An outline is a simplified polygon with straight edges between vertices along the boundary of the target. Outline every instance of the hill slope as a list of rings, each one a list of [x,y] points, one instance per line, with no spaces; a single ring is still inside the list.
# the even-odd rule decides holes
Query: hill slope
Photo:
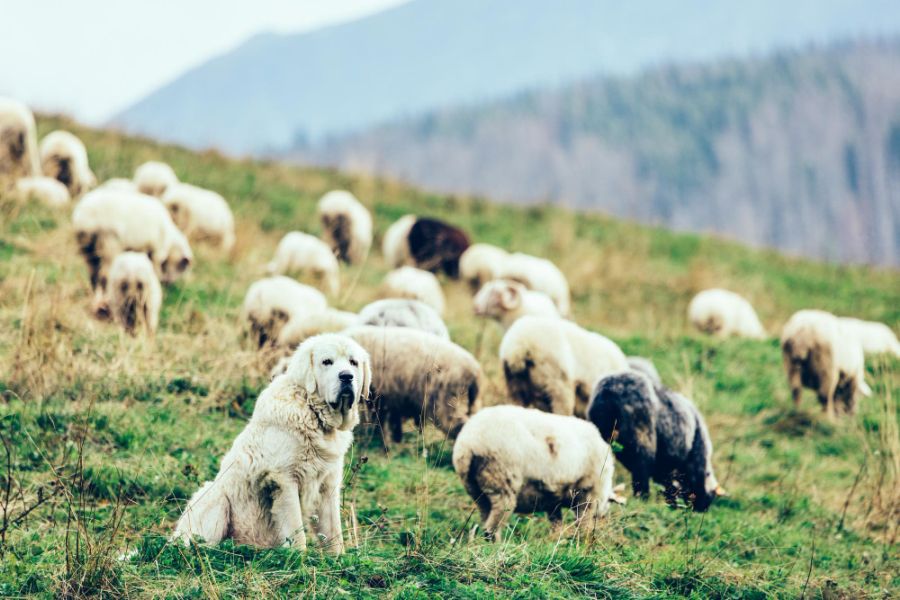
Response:
[[[768,59],[653,70],[637,78],[591,80],[554,92],[530,92],[483,107],[443,111],[377,128],[370,132],[299,150],[294,155],[302,160],[364,172],[383,173],[446,192],[483,194],[515,201],[547,201],[683,230],[712,231],[756,245],[772,246],[788,252],[835,260],[900,265],[900,41],[844,44],[821,49],[780,53]]]
[[[236,153],[284,149],[298,139],[312,139],[363,128],[388,119],[468,102],[486,100],[526,88],[569,82],[597,72],[628,73],[657,62],[708,59],[840,36],[900,31],[900,10],[891,0],[795,0],[788,3],[769,0],[747,3],[694,0],[672,3],[665,0],[640,0],[624,3],[613,0],[571,0],[549,3],[538,0],[420,0],[353,22],[300,35],[258,35],[234,50],[196,67],[115,117],[114,122],[132,131],[201,148],[216,147]]]
[[[220,191],[235,208],[239,239],[231,261],[200,245],[192,277],[166,290],[161,329],[154,340],[131,339],[87,316],[90,298],[85,267],[76,252],[68,214],[0,200],[0,484],[0,595],[50,597],[103,594],[108,597],[495,596],[656,598],[675,597],[888,597],[900,594],[897,546],[900,474],[897,404],[900,393],[897,360],[870,359],[867,379],[875,390],[855,418],[827,424],[807,394],[800,412],[791,411],[776,339],[754,341],[701,339],[687,328],[683,314],[693,292],[718,284],[746,293],[772,332],[796,309],[812,306],[900,324],[900,275],[895,271],[838,267],[787,258],[708,238],[673,233],[545,207],[526,209],[423,193],[394,182],[266,163],[238,162],[41,118],[41,133],[62,126],[82,136],[99,179],[131,174],[138,163],[153,158],[169,161],[182,179]],[[244,291],[262,273],[282,233],[295,228],[316,232],[315,201],[332,187],[348,187],[372,208],[379,236],[395,218],[410,211],[438,216],[465,227],[477,239],[552,258],[572,282],[574,316],[581,324],[611,335],[627,352],[652,357],[667,382],[696,399],[711,427],[718,477],[731,494],[703,515],[665,508],[659,497],[615,508],[591,542],[556,534],[541,517],[515,519],[505,544],[465,543],[474,508],[450,466],[447,441],[430,428],[385,451],[377,442],[377,431],[360,429],[347,471],[343,518],[357,517],[359,528],[346,530],[360,544],[338,559],[314,551],[258,550],[230,545],[184,549],[164,544],[186,498],[215,473],[220,459],[251,413],[256,396],[267,380],[264,362],[243,345],[237,318]],[[497,357],[500,327],[473,318],[468,289],[444,280],[451,336],[477,356],[486,370],[485,403],[501,402],[506,394]],[[343,292],[331,304],[354,311],[375,297],[386,267],[376,251],[364,266],[342,272]],[[618,467],[617,481],[629,481]]]

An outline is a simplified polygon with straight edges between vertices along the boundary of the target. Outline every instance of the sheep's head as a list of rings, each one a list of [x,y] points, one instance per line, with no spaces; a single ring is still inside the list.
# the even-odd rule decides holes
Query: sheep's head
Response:
[[[499,319],[505,315],[518,309],[521,305],[525,288],[522,284],[508,280],[494,280],[485,284],[475,297],[473,301],[475,315]]]
[[[167,255],[160,266],[161,274],[161,281],[166,284],[170,284],[179,279],[189,269],[193,262],[193,254],[189,244],[184,236],[179,230],[173,233],[173,241],[170,247]]]

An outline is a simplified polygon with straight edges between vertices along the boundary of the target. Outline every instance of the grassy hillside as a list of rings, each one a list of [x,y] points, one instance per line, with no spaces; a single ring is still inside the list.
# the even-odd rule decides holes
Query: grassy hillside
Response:
[[[684,312],[692,293],[714,284],[735,289],[749,296],[769,330],[775,333],[795,309],[814,307],[900,324],[900,273],[793,260],[728,243],[543,208],[517,209],[474,199],[426,195],[395,183],[262,163],[237,162],[64,124],[83,137],[99,179],[130,174],[145,159],[167,160],[183,179],[221,191],[233,205],[238,221],[238,245],[231,259],[197,247],[197,265],[189,279],[166,290],[160,331],[154,340],[131,339],[90,318],[87,272],[76,252],[68,214],[0,200],[0,440],[0,596],[228,597],[297,596],[483,597],[508,595],[542,597],[883,597],[900,594],[897,536],[900,513],[900,439],[898,435],[898,360],[870,359],[867,377],[876,394],[862,402],[858,417],[829,424],[808,395],[801,412],[792,411],[776,341],[715,341],[697,336],[686,327]],[[652,357],[666,382],[692,397],[706,414],[716,448],[715,463],[720,481],[732,493],[704,515],[666,508],[659,498],[615,508],[591,542],[553,536],[544,518],[513,518],[513,531],[501,545],[465,541],[474,508],[451,468],[447,443],[432,429],[422,437],[409,430],[403,444],[385,453],[373,431],[359,431],[345,480],[344,517],[359,520],[346,534],[355,547],[337,560],[318,551],[257,550],[228,544],[187,550],[164,543],[188,496],[216,471],[217,462],[246,421],[266,380],[263,362],[243,343],[237,315],[245,288],[260,275],[281,234],[293,228],[316,232],[315,201],[333,187],[348,187],[373,209],[379,235],[396,218],[409,211],[445,218],[466,228],[477,239],[555,259],[571,280],[576,320],[617,340],[626,352]],[[489,377],[485,403],[503,402],[504,386],[496,357],[500,326],[474,319],[467,289],[447,281],[448,321],[452,337],[479,357]],[[386,267],[376,251],[365,266],[343,271],[343,291],[333,304],[354,311],[374,298]],[[41,119],[42,133],[61,125],[56,119]],[[137,552],[130,560],[116,560],[128,548]],[[619,467],[617,481],[631,481]]]

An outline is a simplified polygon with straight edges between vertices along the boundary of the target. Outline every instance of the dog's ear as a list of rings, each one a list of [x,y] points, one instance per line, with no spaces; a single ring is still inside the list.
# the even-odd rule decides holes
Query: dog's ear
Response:
[[[317,391],[317,383],[315,375],[315,370],[313,344],[303,343],[297,350],[295,355],[292,360],[293,368],[297,370],[295,376],[297,381],[303,385],[305,390],[309,396],[315,395]]]
[[[362,384],[360,390],[360,401],[364,407],[369,395],[372,376],[372,369],[369,355],[366,353],[361,358]]]

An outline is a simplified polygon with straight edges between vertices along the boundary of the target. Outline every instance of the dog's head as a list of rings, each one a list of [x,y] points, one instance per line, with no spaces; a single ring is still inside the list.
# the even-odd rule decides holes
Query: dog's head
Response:
[[[358,422],[358,404],[367,398],[371,381],[371,366],[368,353],[353,339],[339,334],[324,334],[309,338],[301,344],[291,359],[287,372],[306,392],[311,405],[324,423],[337,429],[351,430]]]

